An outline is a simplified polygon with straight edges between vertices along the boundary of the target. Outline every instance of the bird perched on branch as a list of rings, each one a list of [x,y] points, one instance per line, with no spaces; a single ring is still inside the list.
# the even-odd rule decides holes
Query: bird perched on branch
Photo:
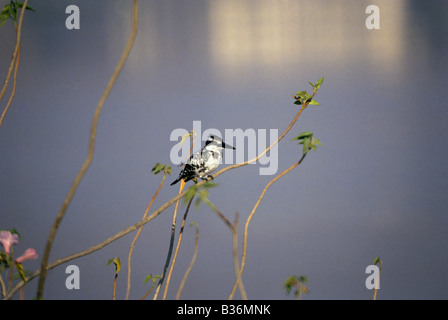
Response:
[[[213,176],[209,175],[218,167],[220,162],[222,158],[221,150],[225,148],[236,149],[231,146],[224,143],[221,138],[211,135],[207,140],[204,147],[200,150],[194,153],[186,162],[184,167],[181,171],[178,177],[175,181],[170,184],[173,185],[183,179],[185,183],[190,180],[199,178],[205,180]]]

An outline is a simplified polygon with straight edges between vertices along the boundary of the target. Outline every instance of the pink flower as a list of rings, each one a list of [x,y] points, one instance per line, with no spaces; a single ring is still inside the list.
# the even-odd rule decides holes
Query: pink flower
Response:
[[[17,234],[13,234],[9,231],[0,231],[0,241],[2,244],[5,250],[6,254],[10,255],[9,254],[11,245],[19,243],[18,242],[18,236]]]
[[[36,253],[35,249],[31,248],[28,248],[23,255],[19,257],[16,259],[16,263],[21,263],[24,261],[32,259],[37,259],[38,257],[37,253]]]

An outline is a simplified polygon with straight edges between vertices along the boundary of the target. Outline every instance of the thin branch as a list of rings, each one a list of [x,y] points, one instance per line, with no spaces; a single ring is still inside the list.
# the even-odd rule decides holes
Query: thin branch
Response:
[[[172,224],[169,248],[162,275],[158,282],[153,298],[153,300],[156,300],[158,296],[161,287],[165,278],[166,272],[170,262],[171,258],[174,241],[177,216],[178,206],[179,208],[179,202],[180,198],[176,202],[175,208],[173,213]],[[187,155],[187,159],[189,158],[192,152],[194,144],[194,139],[192,139],[192,138],[194,134],[193,130],[192,130],[189,136],[191,141],[191,144],[189,154]],[[185,181],[181,180],[179,188],[179,195],[183,190],[185,185]]]
[[[21,36],[21,31],[23,20],[24,13],[26,9],[26,7],[28,0],[25,0],[23,4],[19,19],[18,25],[16,27],[16,43],[14,51],[11,60],[7,75],[0,93],[0,102],[3,98],[5,93],[8,86],[14,65],[19,51]]]
[[[55,220],[49,236],[43,257],[41,268],[42,272],[40,277],[37,294],[37,299],[42,299],[47,269],[48,260],[53,242],[57,231],[60,224],[80,182],[92,162],[94,151],[97,128],[99,117],[104,104],[116,81],[123,67],[132,48],[137,33],[138,21],[138,0],[134,0],[133,5],[133,22],[132,31],[130,37],[119,62],[96,108],[91,129],[88,153],[87,157],[72,186]]]
[[[114,277],[113,288],[112,300],[116,300],[116,287],[118,275],[118,273],[116,273]]]
[[[5,284],[1,275],[0,273],[0,286],[3,299],[6,295],[6,289]]]
[[[294,118],[285,130],[278,138],[275,142],[274,142],[262,152],[259,154],[254,158],[245,162],[238,164],[236,164],[225,167],[219,171],[214,175],[213,174],[213,178],[215,178],[227,171],[243,166],[256,162],[258,160],[264,155],[273,147],[281,141],[284,137],[290,130],[296,122],[302,113],[306,108],[308,104],[303,104],[302,106]],[[311,97],[314,97],[314,93],[313,96]]]
[[[247,300],[247,296],[242,280],[242,271],[240,270],[238,258],[238,236],[237,232],[238,224],[238,217],[240,216],[236,212],[232,230],[233,240],[233,249],[234,265],[236,278],[235,283],[238,287],[242,298],[243,300]]]
[[[140,300],[145,300],[148,295],[150,294],[154,287],[155,283],[154,279],[152,279],[152,283],[153,282],[151,287]]]
[[[165,286],[163,297],[162,299],[165,300],[166,298],[168,287],[169,287],[170,281],[174,266],[175,265],[181,242],[183,237],[183,232],[186,220],[189,210],[191,204],[194,197],[192,197],[189,202],[186,208],[183,218],[179,234],[177,245],[175,249],[174,255],[172,260],[170,269],[167,276],[167,280]]]
[[[254,206],[246,221],[244,233],[242,258],[241,262],[240,273],[242,274],[244,269],[247,251],[247,246],[248,228],[251,221],[261,201],[272,184],[278,180],[296,167],[301,164],[305,157],[307,153],[304,153],[299,161],[295,163],[290,167],[278,175],[274,178],[266,185]],[[236,289],[238,283],[236,281],[229,296],[229,300],[232,299]]]
[[[374,293],[373,300],[376,300],[377,296],[377,287],[379,283],[380,279],[380,275],[382,267],[382,262],[380,259],[379,264],[379,271],[377,277],[375,281]]]
[[[16,88],[17,76],[18,67],[20,59],[20,44],[15,64],[13,80],[13,85],[10,97],[0,117],[0,128],[2,124],[7,112],[8,111],[13,99],[15,95]]]
[[[186,271],[180,285],[175,299],[178,300],[185,284],[187,278],[196,260],[198,251],[198,245],[199,233],[199,229],[196,224],[196,231],[195,244],[194,253],[189,266]]]
[[[131,244],[128,256],[128,265],[127,284],[127,288],[126,293],[125,300],[128,300],[129,298],[131,282],[131,259],[134,247],[137,240],[142,230],[142,227],[140,227],[137,232]],[[156,192],[153,196],[150,202],[147,207],[142,219],[145,219],[154,201],[161,189],[163,185],[166,178],[166,173],[165,171],[161,182]]]

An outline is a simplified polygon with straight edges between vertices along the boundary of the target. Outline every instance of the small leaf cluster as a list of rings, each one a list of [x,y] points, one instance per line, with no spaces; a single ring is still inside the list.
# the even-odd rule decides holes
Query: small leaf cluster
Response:
[[[290,140],[299,140],[299,144],[303,144],[303,152],[302,150],[303,155],[306,155],[310,149],[315,151],[317,147],[317,145],[322,145],[318,139],[313,136],[315,135],[311,132],[307,131],[303,132],[296,137]]]
[[[166,174],[172,175],[171,174],[172,171],[171,166],[167,166],[164,164],[156,163],[156,165],[152,168],[152,172],[156,175],[160,172],[163,171],[165,175]]]
[[[296,290],[294,293],[298,299],[301,295],[303,293],[309,294],[309,290],[308,288],[305,284],[309,282],[308,278],[306,276],[302,275],[300,276],[292,275],[285,281],[284,286],[285,289],[287,294],[290,294],[291,291],[295,286]]]
[[[209,189],[210,189],[219,185],[211,181],[208,181],[202,185],[193,184],[187,191],[184,198],[184,204],[186,204],[190,201],[196,196],[195,205],[196,209],[198,208],[201,202],[205,202],[208,206],[209,205],[214,211],[215,207],[208,198]]]
[[[154,276],[151,274],[145,277],[144,283],[146,283],[151,280],[152,284],[152,286],[154,286],[157,280],[161,278],[161,276],[159,275]]]
[[[18,9],[23,7],[23,3],[16,0],[11,0],[10,3],[5,5],[2,10],[0,14],[0,26],[2,26],[8,19],[12,19],[15,22],[17,22],[17,15]],[[27,4],[26,9],[32,11],[36,11],[28,5]]]
[[[308,83],[313,87],[313,92],[314,93],[310,94],[306,91],[297,91],[295,95],[292,95],[295,100],[294,104],[301,105],[321,105],[317,102],[313,98],[317,91],[320,87],[323,82],[324,78],[323,77],[317,81],[315,85],[311,82]]]
[[[381,267],[382,261],[379,256],[375,258],[373,262],[373,264]]]

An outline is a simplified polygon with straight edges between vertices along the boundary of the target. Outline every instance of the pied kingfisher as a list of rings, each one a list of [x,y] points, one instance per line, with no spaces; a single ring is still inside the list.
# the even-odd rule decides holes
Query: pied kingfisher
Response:
[[[205,180],[209,177],[211,177],[210,173],[211,173],[218,167],[222,157],[221,150],[225,148],[234,149],[236,148],[225,144],[222,139],[216,136],[211,135],[207,140],[204,147],[200,150],[196,152],[189,158],[185,164],[185,167],[181,171],[178,177],[175,181],[171,183],[172,186],[184,178],[184,182],[186,182],[193,179],[198,178]]]

